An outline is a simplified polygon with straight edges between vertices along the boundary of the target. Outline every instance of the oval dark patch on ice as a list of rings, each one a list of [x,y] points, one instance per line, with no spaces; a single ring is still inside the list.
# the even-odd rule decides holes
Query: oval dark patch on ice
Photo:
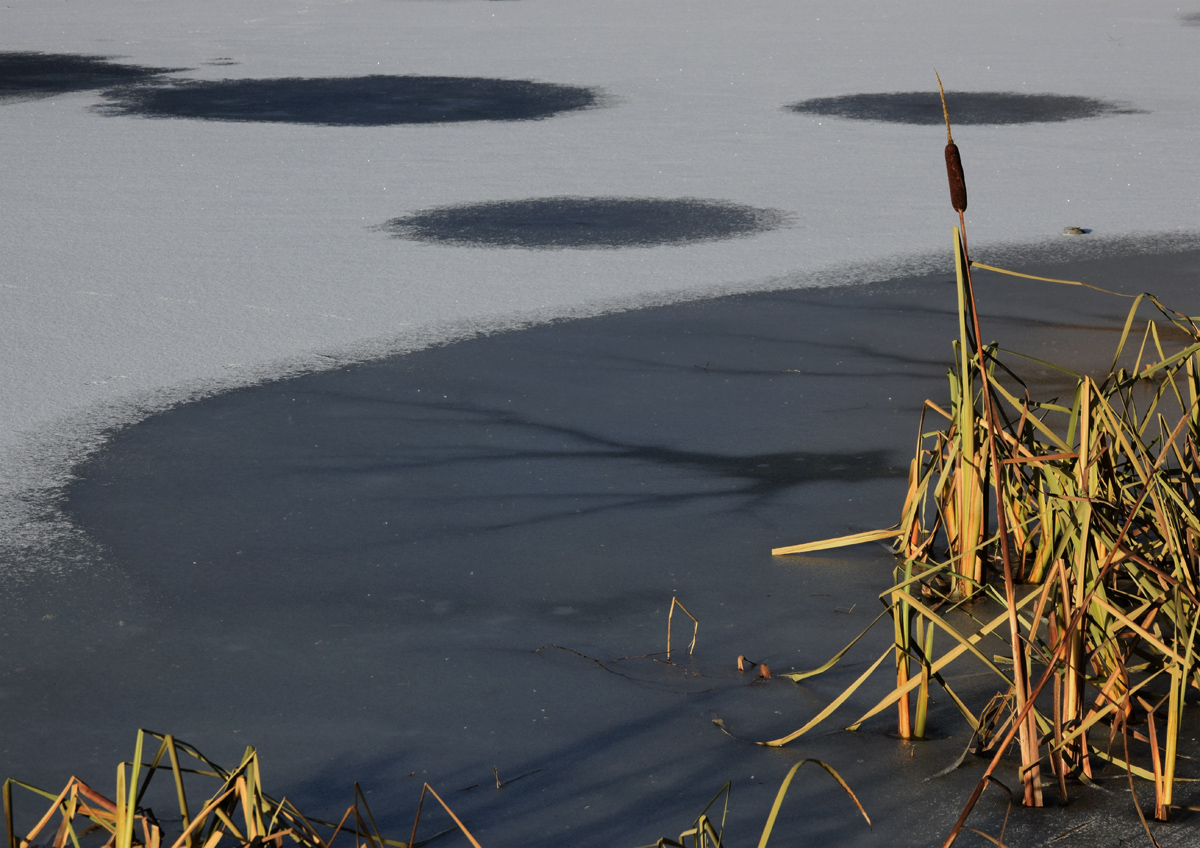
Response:
[[[780,228],[788,223],[788,215],[780,210],[760,208],[724,201],[684,198],[576,197],[565,196],[456,205],[429,209],[386,222],[381,228],[398,238],[454,245],[540,249],[642,247],[660,245],[675,245],[733,238]]]
[[[993,125],[1058,122],[1111,115],[1144,113],[1128,104],[1088,97],[1056,94],[1026,94],[1014,92],[947,92],[946,98],[952,125],[988,124]],[[834,97],[816,98],[788,105],[786,109],[794,112],[860,120],[927,125],[942,124],[944,119],[938,91],[909,92],[852,94]]]
[[[232,79],[213,81],[182,81],[162,86],[131,86],[104,92],[109,104],[99,108],[107,114],[167,118],[187,118],[222,121],[271,122],[338,126],[373,126],[474,121],[509,121],[532,120],[600,105],[602,97],[597,89],[526,80],[462,77],[372,75],[361,77],[252,79]]]
[[[0,52],[0,102],[41,98],[69,92],[90,90],[145,81],[158,75],[186,69],[180,68],[158,68],[118,63],[105,56],[81,54],[59,54],[28,52]]]
[[[1200,12],[1182,14],[1180,18],[1181,22],[1184,26],[1191,26],[1200,27]]]

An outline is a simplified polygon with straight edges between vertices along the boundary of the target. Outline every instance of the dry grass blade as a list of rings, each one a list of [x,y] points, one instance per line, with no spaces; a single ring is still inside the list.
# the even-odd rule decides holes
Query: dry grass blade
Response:
[[[410,845],[416,845],[416,835],[426,791],[433,796],[453,820],[457,826],[475,848],[481,848],[480,844],[453,811],[431,786],[426,782],[423,786],[414,822]]]
[[[770,812],[757,848],[765,848],[771,835],[782,804],[792,780],[799,769],[807,763],[813,763],[819,766],[832,776],[851,799],[869,826],[871,822],[869,817],[859,800],[845,781],[833,767],[821,760],[806,758],[794,764],[789,770],[782,783]]]
[[[806,553],[871,542],[892,539],[900,535],[902,531],[898,528],[890,528],[886,530],[867,531],[848,535],[831,539],[776,548],[772,549],[772,555],[782,555]]]
[[[866,628],[845,647],[824,664],[818,668],[802,672],[793,672],[780,675],[798,683],[805,679],[824,673],[835,665],[881,620],[888,615],[890,610],[886,608]]]
[[[694,625],[693,636],[688,649],[689,656],[693,653],[696,643],[698,635],[698,619],[690,613],[682,603],[675,597],[673,597],[668,615],[667,649],[666,653],[668,661],[671,655],[672,619],[676,606],[693,621]]]
[[[845,690],[824,709],[820,713],[799,729],[783,737],[770,741],[757,743],[769,747],[782,747],[813,729],[821,723],[840,707],[848,698],[855,693],[892,652],[892,648],[888,648],[882,655]]]
[[[1107,294],[1125,298],[1134,298],[1138,296],[1112,291],[1084,282],[1045,277],[1023,273],[1001,268],[976,261],[971,261],[971,268],[979,268],[999,273],[1031,280],[1084,287]]]
[[[687,848],[687,840],[692,839],[692,848],[723,848],[722,840],[725,822],[728,814],[731,791],[731,783],[727,782],[705,806],[690,828],[682,832],[676,841],[663,836],[651,845],[641,846],[639,848]],[[722,796],[726,797],[719,828],[713,824],[707,813]]]
[[[677,839],[661,838],[649,845],[640,846],[639,848],[723,848],[723,834],[730,803],[731,785],[728,781],[707,804],[689,828],[681,833]],[[798,770],[807,763],[813,763],[824,769],[839,785],[849,797],[870,828],[871,821],[857,796],[837,771],[825,762],[811,758],[798,761],[792,765],[782,782],[768,816],[758,847],[765,848],[774,829],[783,801]],[[725,800],[719,828],[707,814],[723,795]]]

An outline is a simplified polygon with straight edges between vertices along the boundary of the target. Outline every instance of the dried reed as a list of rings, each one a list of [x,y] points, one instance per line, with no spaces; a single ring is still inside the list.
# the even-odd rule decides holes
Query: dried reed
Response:
[[[482,848],[465,824],[427,782],[422,788],[409,843],[382,838],[362,790],[355,783],[354,802],[336,824],[303,815],[288,799],[275,800],[263,792],[257,752],[248,747],[239,766],[231,772],[215,764],[190,745],[171,736],[140,730],[132,762],[118,764],[115,800],[111,800],[73,776],[57,795],[9,778],[2,786],[8,848],[38,848],[37,839],[59,818],[49,848],[81,848],[80,838],[100,831],[103,848],[212,848],[228,838],[239,848],[283,848],[284,840],[304,848],[331,848],[342,833],[353,839],[352,848],[416,848],[457,828],[475,848]],[[684,848],[690,839],[692,848],[721,848],[731,786],[728,782],[678,840],[660,839],[653,846]],[[167,770],[172,774],[180,818],[179,833],[167,837],[156,814],[142,804],[154,773]],[[845,792],[869,826],[871,821],[856,795],[833,767],[820,760],[804,759],[794,763],[782,781],[759,841],[759,848],[766,848],[787,792],[798,770],[808,762],[823,768]],[[24,837],[18,837],[14,822],[13,787],[18,787],[52,803]],[[456,825],[420,842],[417,837],[425,795],[432,795]],[[219,781],[216,792],[199,804],[189,803],[183,775],[207,777]],[[150,762],[142,762],[146,737],[159,740],[159,748]],[[724,795],[725,807],[719,825],[707,816],[710,809]],[[192,767],[181,767],[181,755],[192,759]]]
[[[60,821],[48,848],[81,848],[81,835],[95,831],[108,834],[101,848],[213,848],[228,838],[241,848],[282,848],[285,839],[304,848],[332,848],[339,835],[346,832],[356,848],[411,848],[419,843],[415,840],[426,791],[434,796],[474,848],[480,848],[479,842],[427,782],[415,815],[411,840],[407,843],[381,838],[361,789],[355,783],[353,804],[336,824],[305,816],[286,798],[277,801],[263,792],[256,750],[248,746],[238,767],[231,772],[215,764],[190,745],[169,735],[139,730],[133,761],[118,765],[114,801],[73,776],[57,795],[9,778],[2,786],[8,848],[36,848],[36,841],[57,816]],[[141,804],[155,773],[166,770],[172,774],[180,818],[180,833],[167,837],[157,816]],[[18,837],[14,824],[13,787],[19,787],[52,802],[42,817],[24,837]],[[189,802],[184,783],[184,774],[219,780],[217,791],[198,805]],[[142,762],[146,737],[159,740],[159,748],[149,762]],[[192,767],[181,767],[181,754],[191,759]]]
[[[924,736],[931,683],[942,686],[994,758],[945,845],[952,844],[1009,745],[1018,739],[1025,805],[1042,804],[1041,768],[1048,767],[1065,801],[1069,778],[1090,781],[1096,761],[1107,761],[1155,784],[1155,818],[1167,820],[1173,807],[1181,713],[1187,687],[1200,684],[1196,639],[1200,610],[1200,325],[1144,294],[1134,300],[1109,371],[1097,380],[1080,374],[1071,399],[1035,401],[994,347],[982,344],[965,235],[966,189],[958,147],[953,143],[948,120],[946,158],[952,203],[961,221],[953,231],[960,325],[948,409],[927,400],[900,522],[893,528],[778,549],[775,554],[802,553],[869,541],[891,540],[898,562],[895,584],[879,596],[893,625],[897,683],[889,695],[849,726],[853,728],[894,703],[902,736]],[[1012,712],[1003,723],[991,707],[975,715],[940,674],[949,663],[969,654],[997,675]],[[1135,711],[1147,721],[1147,734],[1132,734],[1150,749],[1140,765],[1089,740],[1089,731],[1103,726],[1126,736]],[[982,596],[998,601],[1004,612],[970,632],[959,632],[947,613]],[[885,653],[831,705],[793,734],[763,744],[784,745],[819,724],[851,696],[885,659]],[[982,653],[977,645],[1007,623],[1011,671]],[[1153,304],[1159,317],[1147,322],[1135,357],[1129,348],[1140,307]],[[786,675],[797,681],[832,668],[853,644],[817,670]],[[945,420],[942,428],[925,432],[925,414]],[[988,501],[995,505],[995,528],[988,527]],[[1042,667],[1037,686],[1029,685],[1034,665]],[[1050,283],[1085,284],[1017,274]],[[935,651],[934,634],[950,646]],[[1177,341],[1167,344],[1164,321]],[[1014,273],[975,263],[991,272]]]
[[[688,829],[682,832],[676,840],[664,837],[651,844],[639,848],[725,848],[722,841],[725,821],[728,812],[731,784],[727,782],[706,806]],[[794,763],[783,779],[769,814],[758,844],[758,848],[766,848],[771,836],[785,797],[794,778],[801,767],[809,762],[821,767],[833,778],[852,801],[869,827],[871,820],[857,797],[839,773],[832,766],[820,760],[807,758]],[[719,826],[708,816],[708,812],[723,795],[725,801]]]

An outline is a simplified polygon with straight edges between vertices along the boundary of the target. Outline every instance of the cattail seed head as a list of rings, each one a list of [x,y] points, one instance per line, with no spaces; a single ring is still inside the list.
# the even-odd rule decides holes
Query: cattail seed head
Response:
[[[956,212],[963,213],[967,207],[967,197],[964,172],[959,151],[952,138],[950,121],[946,105],[944,89],[940,76],[935,69],[947,133],[947,144],[945,150],[945,155],[952,205]]]
[[[957,144],[951,142],[946,145],[945,156],[952,205],[955,211],[962,213],[967,209],[967,195],[964,172]]]

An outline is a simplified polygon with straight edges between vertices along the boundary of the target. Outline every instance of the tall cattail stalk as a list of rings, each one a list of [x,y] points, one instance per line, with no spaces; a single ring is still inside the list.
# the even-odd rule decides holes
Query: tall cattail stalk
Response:
[[[995,404],[988,377],[989,366],[985,359],[971,275],[964,214],[967,207],[967,193],[960,153],[952,137],[951,128],[942,82],[936,72],[947,133],[945,154],[952,206],[959,215],[961,228],[956,235],[956,260],[960,281],[964,282],[974,335],[975,363],[981,383],[991,476],[999,492],[1000,470],[996,445],[997,427]],[[1006,601],[1009,610],[1010,642],[1013,655],[1013,683],[1017,709],[1022,711],[1029,696],[1027,656],[1020,634],[1015,602],[1015,589],[1006,512],[1002,496],[995,497],[997,529],[1003,566]],[[1038,733],[1034,716],[1030,713],[1020,730],[1021,772],[1024,789],[1024,801],[1027,806],[1042,806]],[[970,372],[964,370],[964,381]]]

